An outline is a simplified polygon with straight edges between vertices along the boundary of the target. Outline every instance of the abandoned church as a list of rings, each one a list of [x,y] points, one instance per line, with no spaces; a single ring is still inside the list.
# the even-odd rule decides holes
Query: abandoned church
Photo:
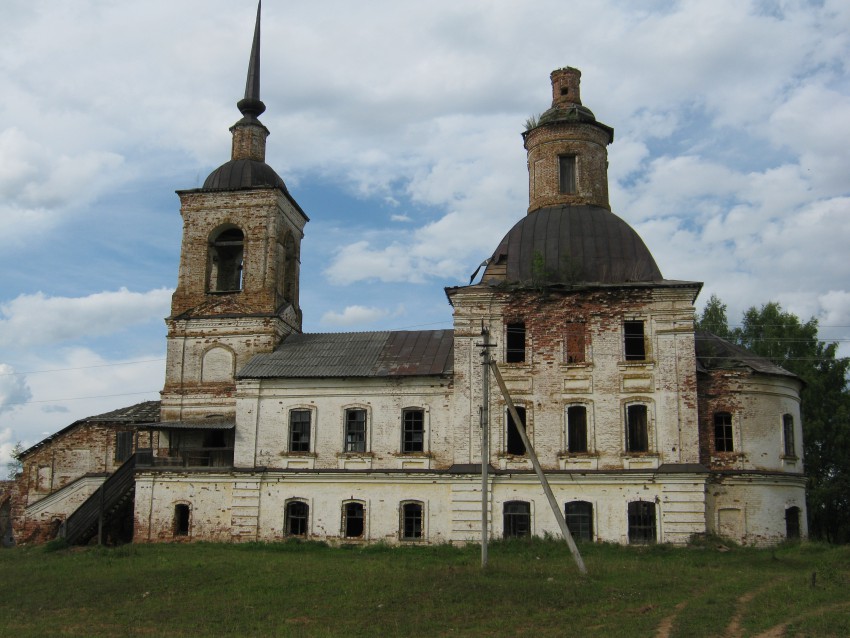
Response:
[[[40,542],[61,535],[76,543],[98,538],[138,542],[205,541],[273,541],[294,537],[343,542],[478,543],[485,521],[493,538],[559,534],[559,526],[531,463],[534,452],[574,538],[619,543],[685,543],[694,535],[712,533],[746,544],[766,544],[807,535],[799,397],[802,383],[795,375],[711,334],[695,332],[694,314],[701,283],[665,278],[638,233],[609,209],[606,151],[615,133],[581,103],[579,70],[568,67],[551,72],[552,105],[522,136],[528,159],[529,204],[492,253],[477,283],[446,288],[454,329],[317,334],[303,333],[299,299],[300,251],[308,216],[264,157],[269,130],[261,123],[259,15],[239,119],[232,127],[232,158],[212,172],[200,188],[178,191],[183,227],[181,254],[167,330],[167,360],[162,398],[78,421],[24,451],[19,478],[0,495],[0,509],[16,543]]]

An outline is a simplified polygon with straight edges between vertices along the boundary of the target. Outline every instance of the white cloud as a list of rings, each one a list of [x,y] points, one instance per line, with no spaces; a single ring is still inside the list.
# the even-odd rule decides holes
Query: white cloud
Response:
[[[31,398],[32,394],[24,376],[20,374],[16,374],[14,368],[6,364],[0,363],[0,415],[16,408],[23,404]]]
[[[0,304],[0,345],[14,346],[42,345],[62,342],[89,336],[103,336],[126,329],[130,326],[161,318],[167,314],[172,290],[159,289],[141,293],[131,292],[124,287],[117,291],[96,293],[80,298],[62,297],[49,297],[40,292],[33,294],[23,294],[10,301]]]
[[[342,312],[327,311],[322,317],[321,323],[328,325],[339,327],[362,326],[383,318],[390,314],[388,310],[372,307],[366,307],[358,305],[347,306]]]
[[[13,433],[10,427],[0,430],[0,480],[6,479],[9,475],[8,471],[9,465],[12,461],[12,454],[15,444],[12,439]]]

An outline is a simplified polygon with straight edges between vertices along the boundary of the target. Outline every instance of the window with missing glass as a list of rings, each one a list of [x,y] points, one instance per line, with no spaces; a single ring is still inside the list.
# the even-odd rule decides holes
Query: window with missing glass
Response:
[[[719,412],[714,414],[715,451],[720,452],[730,452],[734,451],[733,436],[732,415],[727,412]]]
[[[647,406],[643,404],[631,404],[626,407],[626,452],[647,452],[649,448],[648,423],[648,413]]]
[[[401,503],[400,520],[400,525],[401,539],[410,541],[421,540],[423,537],[423,502],[415,501]]]
[[[503,507],[503,526],[505,538],[521,538],[530,536],[531,532],[530,519],[530,503],[522,501],[511,501],[505,503]]]
[[[585,405],[572,405],[567,407],[567,445],[569,453],[581,453],[588,452],[587,409]]]
[[[558,157],[559,167],[559,190],[561,194],[573,194],[577,192],[576,183],[576,156],[572,155],[562,155]]]

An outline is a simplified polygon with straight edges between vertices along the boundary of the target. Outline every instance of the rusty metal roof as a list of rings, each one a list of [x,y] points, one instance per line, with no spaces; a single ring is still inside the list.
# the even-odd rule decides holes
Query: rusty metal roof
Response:
[[[698,331],[695,335],[695,346],[698,371],[704,372],[716,369],[748,368],[755,372],[798,378],[796,375],[774,363],[769,359],[756,354],[711,333]]]
[[[298,334],[289,336],[274,352],[255,356],[238,374],[238,378],[305,378],[360,377],[435,376],[451,374],[453,367],[453,330],[432,330],[428,331],[414,331]]]
[[[493,255],[481,281],[500,278],[494,271],[505,268],[504,282],[520,284],[568,284],[593,283],[612,284],[642,282],[661,282],[663,277],[650,252],[638,234],[623,220],[607,209],[591,205],[560,205],[541,208],[530,213],[517,223],[502,240]]]

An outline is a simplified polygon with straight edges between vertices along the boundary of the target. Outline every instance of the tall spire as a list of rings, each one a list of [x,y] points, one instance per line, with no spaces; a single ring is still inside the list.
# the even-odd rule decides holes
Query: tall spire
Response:
[[[266,107],[260,98],[260,34],[261,0],[259,0],[258,5],[255,29],[253,39],[250,57],[244,98],[236,104],[243,116],[255,118],[264,112]]]

